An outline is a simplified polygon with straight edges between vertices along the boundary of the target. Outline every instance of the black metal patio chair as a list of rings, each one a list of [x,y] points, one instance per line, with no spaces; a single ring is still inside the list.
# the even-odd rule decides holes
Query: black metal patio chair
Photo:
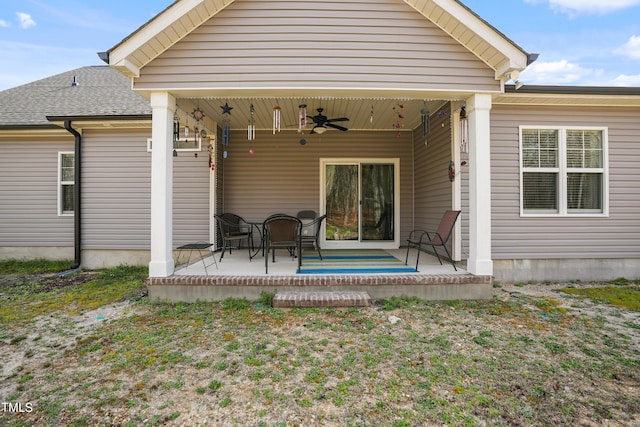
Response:
[[[302,221],[301,242],[301,248],[310,247],[316,250],[321,260],[323,259],[320,248],[319,239],[322,223],[326,219],[326,214],[319,217],[315,217],[315,212],[311,211],[305,211],[306,212],[314,212],[314,218],[309,218],[301,217],[300,213],[296,216]]]
[[[252,257],[251,250],[252,240],[252,227],[241,216],[231,213],[215,214],[214,216],[218,225],[219,234],[222,241],[222,252],[220,258],[221,262],[227,249],[228,249],[231,254],[234,246],[240,247],[241,243],[246,240],[250,261]]]
[[[271,250],[272,262],[275,262],[275,250],[279,248],[287,249],[291,257],[297,257],[297,272],[300,268],[301,258],[301,235],[302,223],[300,219],[289,215],[278,214],[271,216],[264,221],[263,232],[264,232],[265,264],[265,273],[268,273],[269,253]]]
[[[449,252],[446,245],[452,233],[456,221],[461,212],[460,210],[446,210],[442,217],[439,226],[435,232],[431,232],[423,230],[412,230],[407,241],[407,252],[405,262],[405,266],[408,262],[409,250],[412,246],[418,249],[416,261],[416,271],[418,271],[418,265],[421,250],[423,246],[432,246],[433,249],[441,265],[442,261],[435,246],[443,247],[456,272],[457,270],[456,265]]]

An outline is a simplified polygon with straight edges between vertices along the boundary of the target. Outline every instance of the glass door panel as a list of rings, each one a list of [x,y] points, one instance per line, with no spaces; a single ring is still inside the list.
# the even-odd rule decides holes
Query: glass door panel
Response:
[[[362,164],[361,169],[361,195],[362,199],[361,220],[362,227],[361,234],[361,240],[366,241],[374,240],[377,241],[394,241],[394,190],[395,186],[394,179],[394,164]]]
[[[326,219],[326,232],[325,237],[327,241],[359,240],[359,215],[358,172],[359,166],[356,164],[327,164],[325,169]]]

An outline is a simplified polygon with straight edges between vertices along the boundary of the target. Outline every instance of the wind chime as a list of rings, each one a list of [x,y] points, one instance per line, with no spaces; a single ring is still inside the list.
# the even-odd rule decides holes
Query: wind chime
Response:
[[[305,104],[300,104],[298,114],[299,112],[298,123],[298,133],[302,133],[305,128],[306,128],[307,124],[307,109],[306,111],[307,105]]]
[[[248,122],[247,133],[247,139],[252,142],[255,138],[255,130],[256,132],[255,120],[254,116],[255,110],[253,104],[250,104],[250,117]]]
[[[394,113],[392,117],[395,121],[395,123],[391,125],[397,130],[396,135],[399,138],[401,135],[400,129],[404,128],[404,116],[402,113],[404,110],[404,106],[401,104],[395,104],[397,105],[393,107]]]
[[[176,110],[174,114],[173,121],[173,157],[178,157],[178,153],[176,148],[176,143],[179,139],[180,129],[180,125],[178,113],[177,109],[178,107],[176,105]]]
[[[281,110],[279,105],[277,105],[273,107],[273,133],[274,135],[281,130]]]
[[[188,140],[189,135],[190,131],[190,129],[188,123],[188,117],[186,117],[185,122],[184,133],[184,137],[185,141]]]
[[[250,116],[247,128],[247,137],[249,141],[253,141],[255,138],[255,130],[256,130],[254,114],[255,110],[253,104],[250,104]],[[253,143],[249,150],[249,154],[252,155],[254,154]]]
[[[174,114],[173,121],[173,141],[174,143],[178,141],[179,140],[180,128],[180,123],[178,114],[177,109]]]
[[[424,139],[424,145],[427,146],[427,141],[428,143],[427,137],[429,133],[430,122],[429,111],[427,108],[423,108],[422,110],[421,108],[421,118],[422,132]]]
[[[221,106],[223,118],[222,133],[222,145],[226,147],[229,145],[230,129],[230,122],[229,117],[233,108],[229,106],[227,102],[225,102],[225,105]],[[226,158],[228,154],[225,148],[223,152],[223,157]]]

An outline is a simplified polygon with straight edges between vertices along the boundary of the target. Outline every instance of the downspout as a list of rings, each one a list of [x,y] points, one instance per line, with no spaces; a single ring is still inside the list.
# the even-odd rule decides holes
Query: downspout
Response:
[[[81,158],[82,136],[77,130],[71,127],[71,120],[64,120],[64,128],[75,137],[74,160],[74,172],[75,176],[74,193],[74,242],[75,250],[74,254],[75,258],[72,269],[78,269],[81,265],[81,205],[82,207],[81,198]]]

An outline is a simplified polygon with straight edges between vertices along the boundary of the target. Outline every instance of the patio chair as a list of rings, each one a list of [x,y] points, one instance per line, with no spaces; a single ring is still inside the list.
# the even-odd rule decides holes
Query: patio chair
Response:
[[[232,253],[232,249],[236,244],[239,249],[242,242],[246,240],[250,261],[252,257],[251,251],[252,239],[252,227],[241,216],[231,213],[215,214],[215,216],[218,226],[219,233],[222,240],[222,252],[220,258],[221,262],[227,249],[229,249],[229,253]]]
[[[319,237],[321,229],[322,223],[325,219],[326,215],[321,216],[311,220],[307,219],[306,220],[298,216],[302,221],[301,242],[301,248],[308,247],[314,248],[318,253],[321,261],[323,259],[319,244]]]
[[[317,214],[316,211],[312,210],[300,210],[296,215],[296,217],[302,220],[307,219],[313,220],[317,218]]]
[[[297,271],[299,271],[301,259],[300,252],[301,242],[300,238],[301,234],[302,224],[301,220],[295,217],[288,215],[277,214],[271,216],[265,220],[263,228],[264,232],[265,264],[265,273],[268,273],[269,255],[270,250],[272,254],[272,262],[275,262],[275,250],[279,248],[287,249],[292,258],[297,256],[298,263],[297,267]]]
[[[416,261],[416,271],[418,271],[418,265],[421,250],[423,246],[432,246],[433,249],[441,265],[442,261],[435,246],[440,246],[444,248],[448,258],[450,259],[455,271],[457,271],[456,265],[449,252],[446,245],[452,233],[456,221],[461,212],[460,210],[447,210],[443,215],[436,232],[432,232],[421,230],[412,230],[407,241],[407,252],[405,262],[406,266],[408,262],[409,250],[412,246],[417,247],[418,251]]]

